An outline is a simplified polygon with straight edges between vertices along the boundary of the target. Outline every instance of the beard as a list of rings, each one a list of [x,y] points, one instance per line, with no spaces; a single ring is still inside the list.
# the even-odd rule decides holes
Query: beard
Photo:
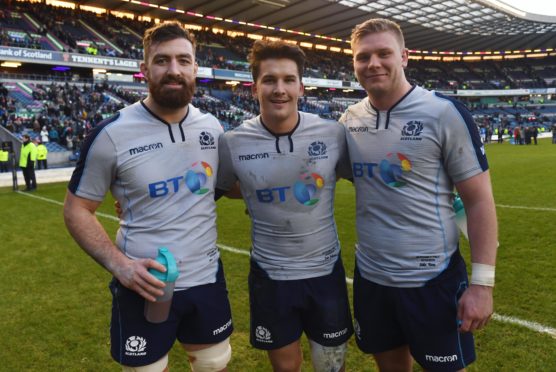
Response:
[[[156,104],[162,107],[170,109],[178,109],[187,106],[191,101],[195,91],[195,80],[193,79],[189,81],[183,78],[173,77],[166,77],[156,83],[149,79],[149,92]],[[171,83],[173,82],[181,84],[181,89],[169,89],[164,85],[167,83]]]

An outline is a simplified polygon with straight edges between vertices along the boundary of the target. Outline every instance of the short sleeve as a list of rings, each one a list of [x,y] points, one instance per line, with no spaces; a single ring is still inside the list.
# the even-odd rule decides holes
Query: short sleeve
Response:
[[[439,123],[442,141],[442,150],[444,165],[453,182],[458,182],[462,181],[487,170],[488,166],[484,145],[483,145],[476,125],[471,115],[464,105],[457,101],[451,99],[443,113]]]
[[[115,145],[109,137],[106,131],[99,127],[85,139],[80,156],[75,169],[72,175],[68,188],[75,195],[83,198],[101,202],[110,189],[110,185],[116,176],[117,154]]]

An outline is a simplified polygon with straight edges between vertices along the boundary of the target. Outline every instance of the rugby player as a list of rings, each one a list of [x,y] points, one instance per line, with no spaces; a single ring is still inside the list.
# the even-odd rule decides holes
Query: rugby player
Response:
[[[337,177],[349,175],[350,169],[346,156],[345,131],[337,122],[324,120],[315,115],[298,111],[298,100],[303,94],[302,75],[306,56],[299,47],[282,42],[256,41],[249,56],[253,80],[252,92],[259,102],[261,114],[220,137],[220,166],[217,179],[217,191],[227,192],[238,182],[252,222],[252,247],[249,280],[251,322],[250,341],[255,348],[266,350],[274,371],[299,371],[302,363],[300,337],[304,331],[310,342],[314,371],[343,371],[347,341],[353,332],[344,271],[340,256],[340,248],[333,213],[334,193]]]
[[[146,31],[144,38],[144,59],[140,68],[148,81],[149,94],[147,98],[123,109],[113,117],[100,124],[86,139],[81,156],[69,184],[64,209],[64,215],[67,228],[78,244],[114,277],[110,285],[112,295],[111,348],[112,357],[123,366],[124,371],[160,372],[168,369],[168,353],[177,338],[187,353],[193,372],[224,371],[231,356],[229,337],[232,331],[231,314],[223,271],[216,242],[214,190],[218,161],[218,139],[223,130],[216,118],[209,114],[204,114],[190,104],[194,92],[197,69],[194,38],[177,22],[161,23]],[[152,301],[163,293],[164,283],[148,273],[150,267],[164,272],[165,268],[154,260],[160,246],[166,246],[174,254],[179,271],[168,320],[158,324],[148,322],[143,315],[144,301]],[[122,207],[122,220],[114,244],[96,218],[94,213],[109,190]]]
[[[346,110],[340,121],[344,124],[356,190],[358,246],[354,279],[354,315],[356,342],[363,352],[372,353],[381,371],[412,371],[413,358],[426,370],[460,371],[476,359],[472,332],[485,326],[493,311],[493,293],[497,238],[497,222],[486,156],[475,124],[466,108],[455,100],[410,84],[403,73],[409,59],[401,28],[390,20],[372,19],[354,27],[351,39],[355,75],[369,96]],[[469,285],[464,261],[458,250],[459,235],[454,219],[452,204],[454,186],[460,194],[465,206],[471,251],[472,275]]]

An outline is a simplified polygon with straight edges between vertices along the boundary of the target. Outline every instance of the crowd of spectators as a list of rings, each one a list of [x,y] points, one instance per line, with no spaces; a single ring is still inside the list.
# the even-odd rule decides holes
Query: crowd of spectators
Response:
[[[110,98],[108,94],[113,88],[105,84],[97,84],[91,85],[66,83],[61,85],[53,83],[48,85],[35,84],[32,95],[34,100],[42,103],[42,108],[31,115],[21,116],[17,114],[17,104],[14,99],[9,97],[7,89],[0,83],[0,124],[15,134],[32,133],[34,137],[40,138],[42,142],[55,142],[71,150],[78,150],[82,140],[87,133],[106,117],[110,116],[123,107],[128,102],[118,101]]]
[[[29,48],[41,48],[38,37],[50,33],[64,45],[65,51],[142,59],[141,35],[153,22],[125,19],[125,21],[110,14],[99,15],[79,9],[62,8],[41,4],[0,0],[0,44]],[[0,85],[0,124],[17,133],[27,128],[51,141],[70,147],[100,121],[124,105],[135,102],[146,95],[145,87],[133,89],[103,84],[70,84],[34,85],[33,100],[42,104],[32,115],[18,116],[19,102],[8,94],[6,89]],[[472,63],[458,62],[444,63],[433,61],[411,61],[406,71],[409,81],[427,88],[453,91],[457,89],[499,89],[556,86],[556,58],[550,57],[541,60],[487,61]],[[502,102],[483,102],[470,99],[466,103],[487,133],[499,127],[504,129],[523,126],[545,126],[555,121],[556,108],[552,102],[549,107]],[[233,70],[248,71],[247,56],[254,40],[244,36],[231,37],[223,33],[206,29],[193,31],[198,43],[197,59],[200,66]],[[249,88],[241,85],[226,90],[218,97],[211,96],[210,85],[197,90],[193,103],[202,110],[211,112],[228,128],[233,128],[259,111],[258,102],[253,98]],[[351,81],[355,81],[350,55],[328,51],[304,49],[307,56],[306,77]],[[308,92],[298,103],[301,110],[315,113],[326,118],[337,119],[349,104],[360,98],[356,94],[346,95],[339,91],[320,89]],[[39,22],[39,27],[30,32],[31,25],[22,23],[22,13],[26,13]],[[88,31],[82,23],[88,24],[96,33]]]
[[[192,104],[204,112],[209,112],[215,116],[223,125],[226,130],[232,129],[240,125],[243,121],[252,117],[258,113],[258,111],[249,110],[242,106],[237,104],[240,100],[234,99],[235,100],[223,100],[215,98],[206,93],[204,89],[197,89],[193,99]],[[232,96],[235,98],[236,95]]]
[[[20,29],[19,24],[19,18],[11,11],[7,9],[0,9],[0,45],[33,49],[41,49],[40,41],[35,38],[25,30]]]
[[[0,83],[0,124],[18,135],[31,132],[43,142],[55,142],[77,152],[85,135],[101,121],[123,107],[146,97],[147,92],[146,88],[134,88],[104,84],[61,84],[54,83],[33,85],[32,99],[42,104],[41,109],[30,116],[18,116],[18,102],[8,94],[8,90]],[[531,143],[534,131],[550,129],[556,121],[556,115],[541,115],[532,109],[545,106],[537,106],[535,102],[521,103],[522,108],[528,107],[532,110],[527,114],[511,111],[514,105],[502,99],[490,105],[463,98],[474,116],[483,136],[483,140],[487,142],[500,131],[505,134],[513,136],[517,132],[522,134],[516,143]],[[249,86],[238,85],[232,88],[213,83],[198,87],[192,103],[202,111],[211,113],[218,118],[225,130],[233,129],[244,121],[258,114],[260,106],[252,94]],[[300,110],[317,114],[322,117],[337,120],[347,107],[361,98],[353,94],[349,97],[340,91],[319,90],[306,92],[299,102]],[[489,115],[480,114],[482,109],[495,110]],[[545,103],[556,111],[556,102]]]
[[[10,22],[16,27],[16,22],[9,17],[12,11],[26,12],[36,19],[41,25],[37,32],[43,36],[49,31],[66,46],[67,51],[138,59],[142,59],[142,48],[140,35],[154,23],[129,19],[123,20],[108,13],[99,15],[95,13],[78,9],[62,8],[44,4],[0,0],[3,10],[0,14],[0,22]],[[539,66],[529,60],[526,62],[517,60],[507,61],[455,62],[419,61],[411,60],[407,69],[407,75],[410,81],[427,88],[444,90],[471,89],[543,88],[556,86],[556,57],[544,58],[545,66]],[[231,37],[223,33],[205,29],[193,31],[198,42],[197,58],[200,66],[244,71],[248,71],[247,56],[253,40],[245,36]],[[306,76],[310,77],[348,81],[355,81],[351,66],[351,57],[346,54],[320,50],[304,49],[307,55]],[[0,36],[0,44],[5,45],[14,45],[34,48],[39,47],[38,41],[30,37],[15,39],[2,32]],[[89,25],[97,34],[92,33],[81,25],[81,21]]]

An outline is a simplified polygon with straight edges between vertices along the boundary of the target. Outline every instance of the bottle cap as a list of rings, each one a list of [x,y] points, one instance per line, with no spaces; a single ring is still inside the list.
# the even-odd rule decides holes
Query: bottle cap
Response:
[[[160,263],[166,267],[166,272],[161,272],[152,268],[148,269],[149,273],[150,273],[158,279],[165,282],[173,282],[177,279],[178,275],[177,265],[175,260],[171,252],[165,247],[158,248],[158,255],[155,260]]]
[[[455,213],[457,213],[464,209],[464,207],[463,202],[459,196],[460,195],[456,195],[453,202],[453,208]]]

